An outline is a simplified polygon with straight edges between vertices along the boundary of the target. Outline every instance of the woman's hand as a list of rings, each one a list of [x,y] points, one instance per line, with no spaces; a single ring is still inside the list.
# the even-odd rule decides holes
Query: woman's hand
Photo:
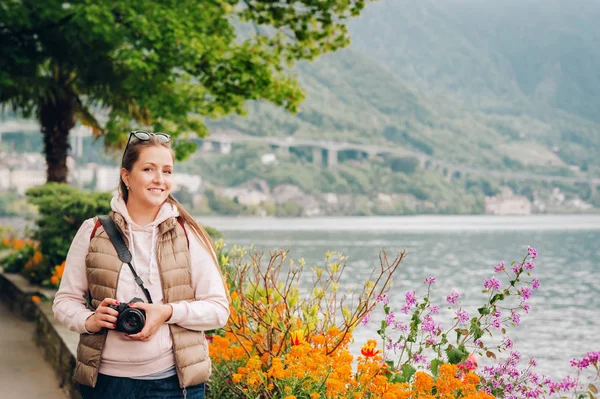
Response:
[[[108,307],[108,305],[113,305],[117,306],[120,304],[117,300],[110,298],[105,298],[100,304],[97,308],[94,314],[87,318],[85,322],[85,327],[87,331],[91,333],[95,333],[99,332],[103,328],[114,329],[116,321],[117,321],[118,313],[117,311],[113,309]]]
[[[131,303],[129,307],[140,309],[146,311],[146,322],[144,328],[139,333],[132,335],[124,335],[131,339],[143,341],[149,341],[156,332],[165,322],[171,318],[172,314],[172,306],[166,304]]]

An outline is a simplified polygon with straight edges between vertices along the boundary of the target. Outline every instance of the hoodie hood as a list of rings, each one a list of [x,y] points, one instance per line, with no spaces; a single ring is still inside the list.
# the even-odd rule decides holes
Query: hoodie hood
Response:
[[[155,263],[158,226],[169,218],[180,216],[176,206],[165,201],[161,207],[154,221],[145,226],[140,226],[133,221],[130,216],[125,202],[121,194],[116,194],[111,201],[111,207],[114,212],[120,214],[124,219],[126,223],[126,230],[124,233],[128,235],[129,241],[129,249],[132,255],[132,262],[134,267],[140,274],[140,269],[138,266],[138,259],[147,259],[148,280],[151,284],[155,282],[154,279],[156,274],[153,265]],[[142,233],[141,243],[139,239],[136,241],[135,237],[140,235],[135,233]],[[146,245],[148,238],[150,238],[150,244],[149,251]],[[143,233],[149,233],[149,236]]]
[[[154,221],[146,226],[140,226],[132,220],[128,212],[126,204],[121,194],[116,194],[111,200],[110,204],[112,211],[120,214],[126,221],[128,230],[137,231],[151,231],[168,219],[174,217],[178,217],[179,213],[176,206],[165,201]]]

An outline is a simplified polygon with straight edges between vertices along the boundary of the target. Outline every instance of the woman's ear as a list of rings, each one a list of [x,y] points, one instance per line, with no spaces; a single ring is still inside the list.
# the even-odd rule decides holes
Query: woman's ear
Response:
[[[123,182],[124,182],[127,187],[129,187],[129,180],[128,182],[129,177],[129,173],[126,168],[122,168],[120,174],[121,174],[121,178]]]

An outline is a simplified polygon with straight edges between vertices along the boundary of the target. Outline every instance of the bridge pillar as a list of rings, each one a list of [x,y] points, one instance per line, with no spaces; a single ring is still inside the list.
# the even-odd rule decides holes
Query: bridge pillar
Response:
[[[323,160],[323,156],[322,149],[318,147],[313,147],[312,150],[312,162],[313,164],[318,166],[322,166]]]
[[[327,151],[327,164],[328,168],[330,168],[338,164],[338,152],[337,150],[328,148]]]

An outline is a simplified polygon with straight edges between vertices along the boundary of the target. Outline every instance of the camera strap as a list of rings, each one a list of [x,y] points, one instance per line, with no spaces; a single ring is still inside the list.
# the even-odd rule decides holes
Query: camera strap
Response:
[[[106,215],[100,215],[98,218],[108,236],[117,252],[119,258],[122,262],[127,263],[135,279],[136,284],[141,288],[149,303],[153,303],[149,292],[145,287],[142,280],[138,275],[131,263],[132,257],[131,253],[126,245],[122,236],[114,222],[113,219]]]

